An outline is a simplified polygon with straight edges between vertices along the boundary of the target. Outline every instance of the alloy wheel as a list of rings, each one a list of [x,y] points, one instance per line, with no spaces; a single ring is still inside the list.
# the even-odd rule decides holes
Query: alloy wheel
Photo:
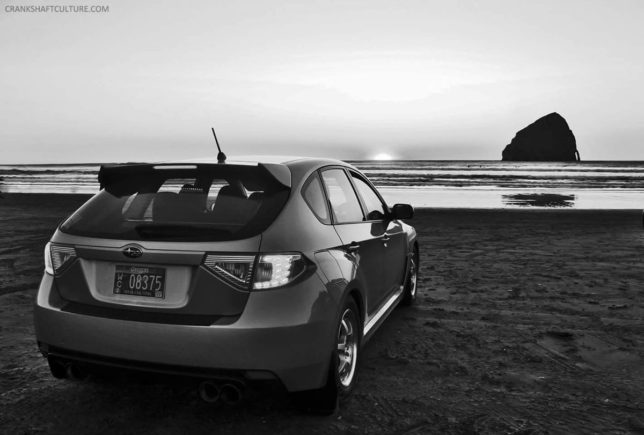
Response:
[[[348,307],[344,312],[338,329],[337,348],[337,355],[338,359],[337,370],[338,378],[341,385],[346,388],[350,386],[353,380],[356,368],[358,347],[358,338],[356,317],[354,312]]]
[[[417,278],[418,278],[416,253],[411,259],[410,265],[409,292],[412,299],[415,297],[417,289]]]

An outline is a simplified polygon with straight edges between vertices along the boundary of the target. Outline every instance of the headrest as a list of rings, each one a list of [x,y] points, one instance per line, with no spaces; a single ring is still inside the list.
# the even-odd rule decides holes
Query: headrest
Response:
[[[228,185],[221,188],[218,194],[219,197],[224,196],[229,196],[242,198],[246,198],[245,194],[240,187],[233,185]]]

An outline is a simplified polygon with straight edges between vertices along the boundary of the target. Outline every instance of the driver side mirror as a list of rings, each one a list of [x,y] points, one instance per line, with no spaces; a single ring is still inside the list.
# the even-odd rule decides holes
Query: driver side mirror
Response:
[[[394,219],[409,219],[413,218],[414,210],[412,206],[408,204],[395,204],[391,209],[391,217]]]

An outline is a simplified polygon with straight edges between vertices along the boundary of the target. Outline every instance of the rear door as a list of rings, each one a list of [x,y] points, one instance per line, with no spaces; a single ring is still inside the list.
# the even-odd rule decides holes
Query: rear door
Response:
[[[356,277],[363,285],[365,289],[366,306],[368,314],[372,313],[378,308],[384,292],[383,284],[385,276],[382,266],[383,244],[380,239],[385,231],[382,225],[375,225],[371,222],[366,222],[360,202],[345,170],[341,168],[332,168],[321,171],[322,178],[331,207],[334,226],[348,254],[354,256],[356,263]]]

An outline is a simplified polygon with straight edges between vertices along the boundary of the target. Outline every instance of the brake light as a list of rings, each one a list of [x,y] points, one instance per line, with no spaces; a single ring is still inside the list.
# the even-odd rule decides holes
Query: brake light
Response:
[[[51,253],[51,242],[48,242],[45,247],[44,252],[44,254],[45,272],[51,275],[55,274],[54,273],[52,262]]]
[[[77,258],[76,252],[73,247],[58,245],[50,242],[46,245],[44,254],[45,260],[45,269],[46,273],[53,275],[58,273],[63,270],[71,264],[73,260]]]
[[[283,286],[293,281],[303,273],[306,267],[306,264],[301,254],[269,254],[260,256],[258,262],[253,285],[253,289],[268,289]]]
[[[246,290],[249,289],[252,277],[253,267],[255,260],[255,256],[251,255],[223,255],[207,254],[204,260],[204,264],[208,269],[225,282],[235,287]]]
[[[203,263],[206,268],[225,282],[237,288],[247,290],[251,288],[257,290],[270,289],[286,285],[298,278],[306,270],[306,261],[301,254],[293,253],[283,254],[265,254],[258,257],[251,255],[229,255],[207,254]],[[257,265],[254,264],[257,257]]]

